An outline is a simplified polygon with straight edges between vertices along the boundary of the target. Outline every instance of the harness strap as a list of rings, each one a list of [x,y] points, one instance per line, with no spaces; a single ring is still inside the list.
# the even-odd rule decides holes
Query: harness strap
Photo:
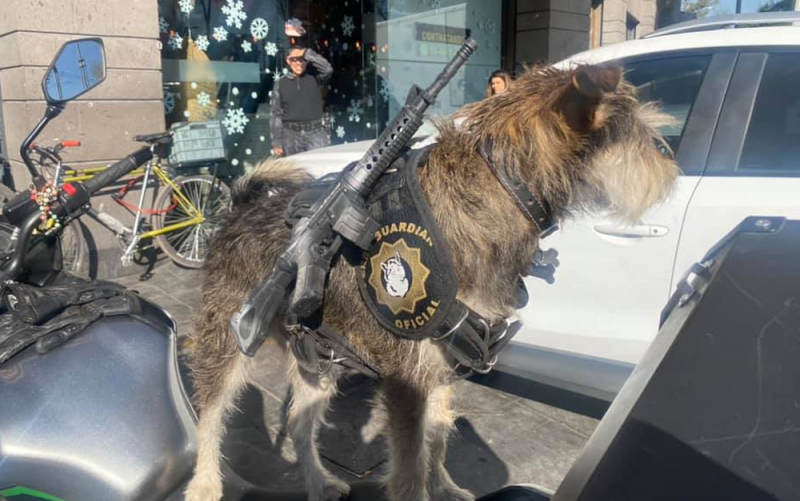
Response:
[[[526,184],[516,172],[509,174],[497,169],[491,160],[493,144],[490,140],[484,144],[478,147],[478,151],[487,166],[510,195],[527,219],[534,223],[538,230],[541,238],[545,238],[558,228],[552,217],[552,208],[547,200],[543,197],[538,197],[528,188]]]
[[[431,340],[441,344],[447,354],[451,356],[456,362],[455,370],[458,378],[467,377],[474,373],[484,374],[489,372],[497,362],[497,355],[517,333],[522,325],[518,320],[510,324],[505,320],[491,325],[482,317],[458,301]],[[303,324],[289,326],[289,345],[299,365],[309,373],[327,374],[335,364],[350,369],[377,380],[381,377],[379,369],[368,360],[360,356],[347,339],[323,322],[318,326],[313,328]]]
[[[300,366],[309,372],[322,374],[326,374],[334,364],[353,370],[374,379],[380,379],[380,372],[372,363],[359,355],[347,340],[324,322],[314,329],[302,324],[290,326],[289,343],[291,349]]]
[[[473,372],[484,374],[489,372],[496,363],[498,354],[516,334],[523,325],[518,320],[510,324],[504,320],[495,324],[491,325],[482,317],[458,301],[437,333],[432,339],[441,343],[446,352],[454,358],[457,363],[456,370],[462,378],[468,376]]]

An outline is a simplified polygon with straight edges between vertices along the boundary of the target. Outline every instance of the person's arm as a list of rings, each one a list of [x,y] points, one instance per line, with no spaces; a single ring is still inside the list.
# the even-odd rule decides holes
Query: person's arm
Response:
[[[271,99],[270,126],[271,141],[274,152],[278,156],[282,156],[284,152],[283,145],[283,134],[282,111],[281,100],[279,90],[280,80],[274,83]]]
[[[331,78],[333,74],[333,67],[323,56],[310,49],[306,49],[303,58],[316,70],[316,78],[320,86],[321,85],[325,85]]]

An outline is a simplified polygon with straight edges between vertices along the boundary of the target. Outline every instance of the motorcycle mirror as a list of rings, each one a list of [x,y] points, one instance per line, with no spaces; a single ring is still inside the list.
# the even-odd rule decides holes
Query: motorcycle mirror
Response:
[[[103,82],[106,77],[106,62],[103,41],[97,37],[70,41],[64,44],[48,69],[42,82],[43,90],[48,104],[61,104],[76,98]]]

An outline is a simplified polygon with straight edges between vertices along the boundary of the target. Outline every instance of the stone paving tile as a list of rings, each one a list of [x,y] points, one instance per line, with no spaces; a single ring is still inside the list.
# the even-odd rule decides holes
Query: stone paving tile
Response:
[[[596,419],[548,405],[533,399],[537,394],[536,390],[502,391],[478,378],[479,384],[470,380],[456,382],[455,409],[460,416],[448,446],[447,467],[456,482],[479,496],[512,483],[532,483],[551,490],[556,488],[581,450],[597,423]],[[256,357],[253,382],[239,403],[240,412],[232,417],[223,445],[223,452],[232,468],[245,479],[264,488],[285,489],[303,485],[292,442],[286,435],[285,415],[290,396],[284,376],[286,363],[281,346],[269,341]],[[376,390],[372,381],[356,378],[343,383],[328,415],[331,426],[320,431],[320,451],[326,466],[335,474],[347,482],[375,479],[384,472],[386,453],[384,440],[380,437],[369,443],[363,442],[362,431],[370,416],[369,400]],[[131,275],[117,280],[167,309],[179,323],[179,334],[183,339],[192,330],[192,315],[200,300],[202,271],[182,269],[167,261],[153,270],[146,280]]]

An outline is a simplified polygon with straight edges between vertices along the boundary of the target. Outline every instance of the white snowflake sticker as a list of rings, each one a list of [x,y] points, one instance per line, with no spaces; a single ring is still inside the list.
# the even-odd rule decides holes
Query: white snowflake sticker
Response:
[[[355,28],[355,25],[352,16],[346,15],[341,25],[342,31],[345,36],[351,36]]]
[[[214,31],[212,37],[219,42],[227,40],[228,32],[224,27],[220,26],[214,28]]]
[[[432,10],[437,10],[443,7],[443,0],[428,0],[429,5]]]
[[[387,103],[391,94],[391,91],[388,84],[386,80],[381,80],[381,87],[379,92],[383,101]]]
[[[268,42],[265,47],[265,51],[269,56],[273,56],[277,54],[278,50],[278,49],[276,44],[272,42]]]
[[[343,126],[338,126],[336,129],[336,134],[338,138],[344,138],[345,134],[345,130]]]
[[[207,36],[205,35],[199,35],[195,41],[195,44],[199,50],[206,52],[210,44],[210,42]]]
[[[347,109],[348,116],[348,120],[351,122],[355,121],[355,122],[359,123],[361,119],[361,115],[363,114],[363,109],[361,103],[358,101],[353,99]]]
[[[181,49],[183,44],[183,39],[179,34],[175,33],[174,34],[170,36],[168,44],[172,49],[177,50]]]
[[[211,97],[208,93],[204,92],[202,92],[197,95],[197,103],[201,106],[205,108],[206,107],[211,103]]]
[[[274,82],[278,82],[281,79],[282,75],[280,73],[276,72],[273,77]]]
[[[166,115],[170,114],[174,111],[176,104],[176,97],[179,95],[176,93],[174,93],[166,89],[164,89],[163,99],[164,111]]]
[[[252,44],[248,41],[246,40],[242,42],[241,47],[243,51],[243,52],[248,53],[252,51]]]
[[[165,18],[162,15],[159,20],[159,31],[162,33],[168,33],[169,29],[169,25]]]
[[[262,18],[256,18],[251,22],[250,29],[251,35],[258,40],[266,38],[269,32],[269,28],[268,24],[266,20]]]
[[[222,123],[226,127],[228,134],[232,134],[236,133],[240,134],[244,132],[244,128],[249,123],[249,119],[246,116],[242,108],[236,108],[234,109],[228,109],[226,116]]]
[[[191,13],[194,8],[194,4],[193,0],[180,0],[179,3],[179,7],[182,13],[187,14],[187,15],[191,14]]]
[[[235,95],[239,95],[240,91],[239,91],[238,87],[233,87],[232,90],[232,94]]]
[[[223,6],[221,10],[226,16],[226,26],[234,26],[238,29],[242,29],[242,21],[246,20],[247,15],[244,11],[244,5],[243,0],[227,0],[227,5]]]

